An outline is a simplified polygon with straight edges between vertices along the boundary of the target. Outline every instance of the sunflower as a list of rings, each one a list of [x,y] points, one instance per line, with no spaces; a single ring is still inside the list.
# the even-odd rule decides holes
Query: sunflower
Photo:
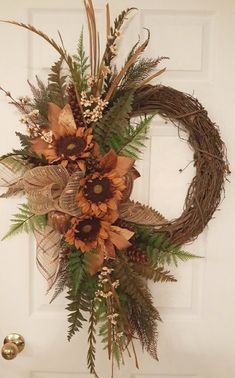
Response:
[[[90,174],[80,181],[80,189],[77,195],[78,204],[84,214],[97,216],[98,217],[102,216],[107,213],[118,210],[117,209],[118,202],[123,198],[123,193],[126,188],[124,177],[134,163],[134,160],[123,156],[119,156],[112,150],[111,150],[100,159],[100,171]]]
[[[69,229],[65,234],[65,241],[71,245],[75,245],[76,248],[84,253],[95,249],[98,253],[94,255],[93,262],[92,260],[89,269],[92,274],[97,272],[103,264],[104,258],[115,258],[115,247],[121,250],[128,248],[131,244],[128,240],[133,236],[133,232],[113,225],[118,217],[118,213],[114,211],[111,215],[107,215],[101,218],[93,216],[80,219],[73,217],[71,221],[71,225]]]
[[[58,162],[66,167],[68,163],[76,161],[81,170],[85,169],[84,159],[90,156],[90,152],[93,147],[92,139],[93,137],[91,128],[85,129],[87,128],[81,127],[77,128],[75,123],[70,105],[68,104],[62,109],[53,103],[48,103],[48,119],[49,123],[46,132],[51,135],[51,140],[45,139],[43,135],[32,140],[31,143],[32,150],[39,155],[43,155],[47,160],[50,163]]]
[[[87,252],[91,250],[99,247],[103,247],[105,241],[109,236],[110,223],[103,219],[103,220],[99,218],[95,217],[90,217],[88,218],[80,219],[76,218],[72,218],[71,223],[71,228],[66,232],[65,236],[65,240],[71,245],[75,245],[77,249],[81,250],[83,252]]]

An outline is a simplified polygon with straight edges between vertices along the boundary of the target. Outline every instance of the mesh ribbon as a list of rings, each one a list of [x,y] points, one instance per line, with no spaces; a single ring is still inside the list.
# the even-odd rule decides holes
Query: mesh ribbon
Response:
[[[26,172],[22,180],[30,209],[35,214],[47,214],[49,211],[56,210],[75,216],[79,216],[81,212],[75,201],[75,197],[79,188],[79,181],[83,174],[81,171],[76,172],[70,176],[66,168],[60,165],[56,165],[54,166],[50,166],[36,167]]]
[[[37,249],[36,260],[37,266],[40,272],[47,281],[48,285],[48,290],[50,290],[56,279],[59,268],[59,260],[61,249],[60,245],[61,235],[56,231],[49,226],[47,226],[44,230],[38,229],[34,229],[34,234],[37,244],[36,251]]]

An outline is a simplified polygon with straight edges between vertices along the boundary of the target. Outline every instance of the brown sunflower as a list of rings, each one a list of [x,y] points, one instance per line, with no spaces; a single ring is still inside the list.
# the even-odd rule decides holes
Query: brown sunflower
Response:
[[[72,161],[72,162],[76,161],[80,169],[84,170],[85,166],[84,159],[90,156],[90,152],[93,147],[92,139],[93,137],[91,128],[85,129],[87,128],[81,127],[77,128],[75,123],[70,105],[68,104],[62,109],[53,103],[48,103],[48,119],[49,123],[46,131],[51,134],[51,141],[49,142],[44,139],[46,138],[40,137],[34,138],[31,142],[32,150],[39,155],[43,155],[48,161],[50,163],[58,162],[64,166],[67,166],[68,162]]]
[[[97,249],[98,254],[94,255],[94,259],[90,267],[90,272],[93,274],[97,272],[101,267],[105,257],[108,258],[115,258],[115,247],[121,250],[128,248],[131,245],[128,240],[133,236],[133,232],[113,225],[118,217],[118,213],[114,211],[111,215],[107,215],[102,218],[100,218],[93,216],[79,219],[74,217],[71,221],[71,226],[65,234],[65,241],[71,245],[75,245],[76,248],[85,253],[94,249]]]
[[[126,188],[124,177],[133,164],[135,160],[122,156],[118,156],[112,149],[100,159],[100,163],[101,171],[93,173],[89,175],[80,181],[81,187],[77,195],[78,206],[81,208],[84,214],[97,216],[98,217],[102,216],[107,213],[118,210],[117,209],[118,202],[123,198],[123,193]]]

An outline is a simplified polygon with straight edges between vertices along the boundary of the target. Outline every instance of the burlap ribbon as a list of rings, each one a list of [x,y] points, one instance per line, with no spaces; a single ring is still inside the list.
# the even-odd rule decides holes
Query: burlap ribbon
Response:
[[[66,168],[60,165],[39,166],[31,169],[19,159],[10,157],[2,160],[0,163],[0,186],[4,187],[8,187],[8,191],[2,195],[6,197],[21,191],[24,192],[28,200],[28,205],[32,213],[38,215],[47,214],[54,210],[74,216],[78,217],[81,215],[81,211],[77,204],[76,195],[79,189],[79,181],[85,175],[80,171],[76,171],[70,176]],[[34,231],[37,244],[37,257],[36,255],[38,269],[47,281],[49,290],[56,279],[59,266],[59,258],[61,251],[60,243],[61,239],[61,234],[48,225],[44,230],[37,228]],[[14,170],[14,163],[16,167]]]
[[[34,230],[34,235],[37,243],[36,250],[36,262],[38,269],[43,276],[46,280],[48,285],[48,291],[50,290],[56,280],[60,265],[60,259],[61,247],[60,245],[61,237],[60,233],[56,231],[52,228],[50,226],[46,226],[44,230],[38,229],[40,228]]]
[[[51,166],[36,167],[26,172],[21,180],[21,186],[25,193],[28,200],[28,205],[33,214],[47,214],[54,210],[74,216],[81,216],[81,211],[76,202],[76,195],[79,188],[79,182],[83,175],[82,171],[76,171],[70,176],[67,170],[62,165]],[[47,281],[49,291],[56,279],[59,267],[59,257],[61,252],[60,240],[61,242],[61,234],[48,225],[44,230],[36,229],[34,233],[37,243],[37,265],[39,270]]]
[[[83,175],[82,171],[76,171],[70,177],[67,169],[60,165],[51,166],[36,167],[26,172],[21,180],[21,184],[28,200],[28,204],[31,211],[35,214],[46,214],[53,210],[57,210],[73,216],[81,216],[81,211],[77,204],[75,199],[79,186],[79,182]]]

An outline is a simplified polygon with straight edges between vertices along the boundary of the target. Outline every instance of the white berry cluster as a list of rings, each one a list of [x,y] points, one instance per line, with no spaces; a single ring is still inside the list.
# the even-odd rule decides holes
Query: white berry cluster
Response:
[[[113,269],[105,266],[102,269],[102,270],[98,277],[99,281],[98,285],[100,289],[96,291],[96,297],[99,298],[108,298],[113,296],[113,294],[112,290],[104,290],[105,285],[111,281],[110,278],[110,274],[112,273]],[[113,288],[117,288],[119,285],[119,280],[117,280],[111,283],[111,284]]]
[[[83,114],[84,118],[88,124],[92,123],[93,122],[97,122],[102,116],[104,108],[106,107],[108,103],[106,100],[102,100],[99,96],[97,97],[96,97],[92,95],[89,96],[85,91],[81,92],[81,105],[87,110],[84,110]]]
[[[31,103],[31,98],[28,96],[20,96],[16,99],[20,102],[19,103],[23,105],[27,105]]]
[[[23,115],[20,119],[20,122],[26,124],[31,124],[31,123],[36,121],[38,118],[39,114],[39,110],[36,109],[32,111]]]

